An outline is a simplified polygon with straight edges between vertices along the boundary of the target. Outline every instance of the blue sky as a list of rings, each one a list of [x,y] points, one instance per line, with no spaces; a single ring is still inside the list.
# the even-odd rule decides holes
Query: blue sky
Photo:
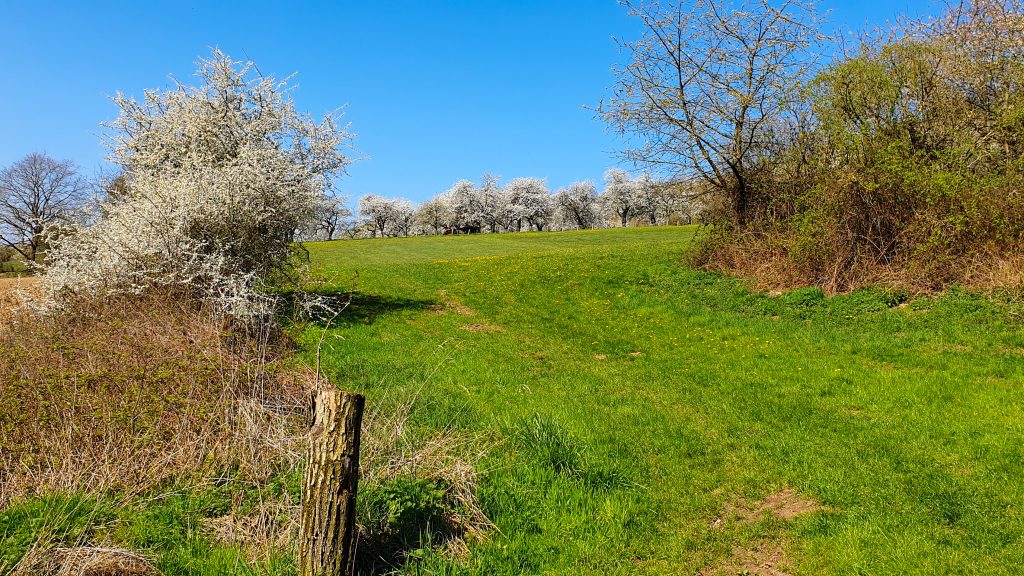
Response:
[[[354,197],[370,192],[420,201],[441,192],[459,178],[477,179],[486,171],[507,179],[519,176],[547,177],[553,189],[579,179],[599,179],[605,168],[618,164],[614,153],[624,145],[583,107],[596,105],[613,83],[612,66],[625,60],[612,38],[635,38],[638,27],[613,0],[567,1],[518,0],[514,1],[242,2],[56,2],[0,0],[0,166],[5,166],[36,150],[73,160],[89,175],[104,165],[99,123],[117,115],[108,97],[119,91],[139,97],[144,89],[169,86],[169,74],[189,83],[195,60],[216,45],[237,59],[252,58],[264,73],[284,76],[297,72],[295,99],[298,109],[319,115],[345,105],[361,160],[339,184],[343,192]],[[857,2],[822,1],[819,8],[829,12],[829,29],[860,28],[906,13],[919,14],[938,10],[932,0],[861,1]]]

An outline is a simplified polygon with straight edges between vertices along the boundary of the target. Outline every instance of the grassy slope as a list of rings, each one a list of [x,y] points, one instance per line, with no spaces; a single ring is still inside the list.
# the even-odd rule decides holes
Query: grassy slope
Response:
[[[501,532],[476,548],[470,561],[448,566],[439,558],[428,558],[423,566],[462,573],[691,574],[726,557],[734,547],[781,541],[796,574],[1015,573],[1024,565],[1024,452],[1021,435],[1024,419],[1021,308],[955,292],[892,309],[893,295],[868,291],[826,300],[817,291],[799,291],[774,298],[750,293],[735,280],[682,269],[678,264],[692,231],[687,228],[350,241],[311,245],[312,256],[339,288],[347,288],[357,270],[357,298],[325,344],[324,365],[344,386],[366,392],[372,401],[416,392],[422,397],[415,423],[427,427],[455,426],[484,432],[495,439],[482,484],[483,504]],[[760,498],[789,486],[827,508],[788,522],[773,520],[709,529],[709,524],[735,497]]]

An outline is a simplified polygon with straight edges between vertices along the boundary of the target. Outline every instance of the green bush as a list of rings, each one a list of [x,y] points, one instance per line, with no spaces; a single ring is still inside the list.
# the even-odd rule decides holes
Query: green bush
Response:
[[[445,495],[446,491],[433,480],[404,477],[400,477],[380,485],[368,487],[360,493],[359,506],[360,523],[371,537],[379,538],[384,536],[406,549],[418,548],[422,534],[439,529],[443,523],[447,507]]]
[[[1024,257],[1024,124],[1024,94],[1016,88],[1024,82],[1024,48],[1016,42],[1022,31],[1019,7],[986,0],[975,0],[932,21],[909,23],[878,38],[866,39],[858,51],[832,62],[804,85],[794,109],[794,123],[787,129],[764,136],[772,144],[764,150],[756,184],[761,210],[730,238],[715,232],[693,246],[691,262],[763,278],[770,267],[783,285],[814,284],[833,292],[876,283],[899,283],[917,289],[940,289],[977,276],[999,285],[1002,281],[977,272],[987,263]],[[1011,272],[1005,282],[1020,282]]]

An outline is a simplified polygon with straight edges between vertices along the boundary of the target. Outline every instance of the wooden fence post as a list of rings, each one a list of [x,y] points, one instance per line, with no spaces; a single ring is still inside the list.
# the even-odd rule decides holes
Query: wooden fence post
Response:
[[[359,470],[359,450],[361,421],[365,400],[362,395],[331,389],[314,391],[311,396],[311,430],[302,489],[298,572],[299,576],[353,576],[354,570],[356,537],[355,530],[356,499]]]

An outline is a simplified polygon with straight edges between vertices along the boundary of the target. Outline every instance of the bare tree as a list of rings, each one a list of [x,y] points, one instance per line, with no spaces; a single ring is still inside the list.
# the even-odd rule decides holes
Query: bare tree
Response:
[[[58,161],[43,153],[32,153],[0,172],[0,242],[15,250],[28,262],[35,262],[45,242],[44,237],[48,226],[68,217],[72,210],[81,204],[87,195],[88,188],[84,180],[78,174],[75,165],[70,161]]]
[[[640,40],[624,45],[632,54],[632,63],[617,70],[618,83],[612,97],[597,108],[600,115],[618,132],[638,135],[643,145],[626,153],[629,159],[653,169],[678,176],[695,174],[709,183],[711,189],[727,196],[738,224],[745,224],[750,216],[756,166],[773,122],[785,114],[797,81],[804,76],[812,60],[810,48],[816,40],[814,2],[801,0],[739,0],[734,6],[718,0],[684,0],[669,2],[641,0],[622,2],[643,24],[644,34]]]

